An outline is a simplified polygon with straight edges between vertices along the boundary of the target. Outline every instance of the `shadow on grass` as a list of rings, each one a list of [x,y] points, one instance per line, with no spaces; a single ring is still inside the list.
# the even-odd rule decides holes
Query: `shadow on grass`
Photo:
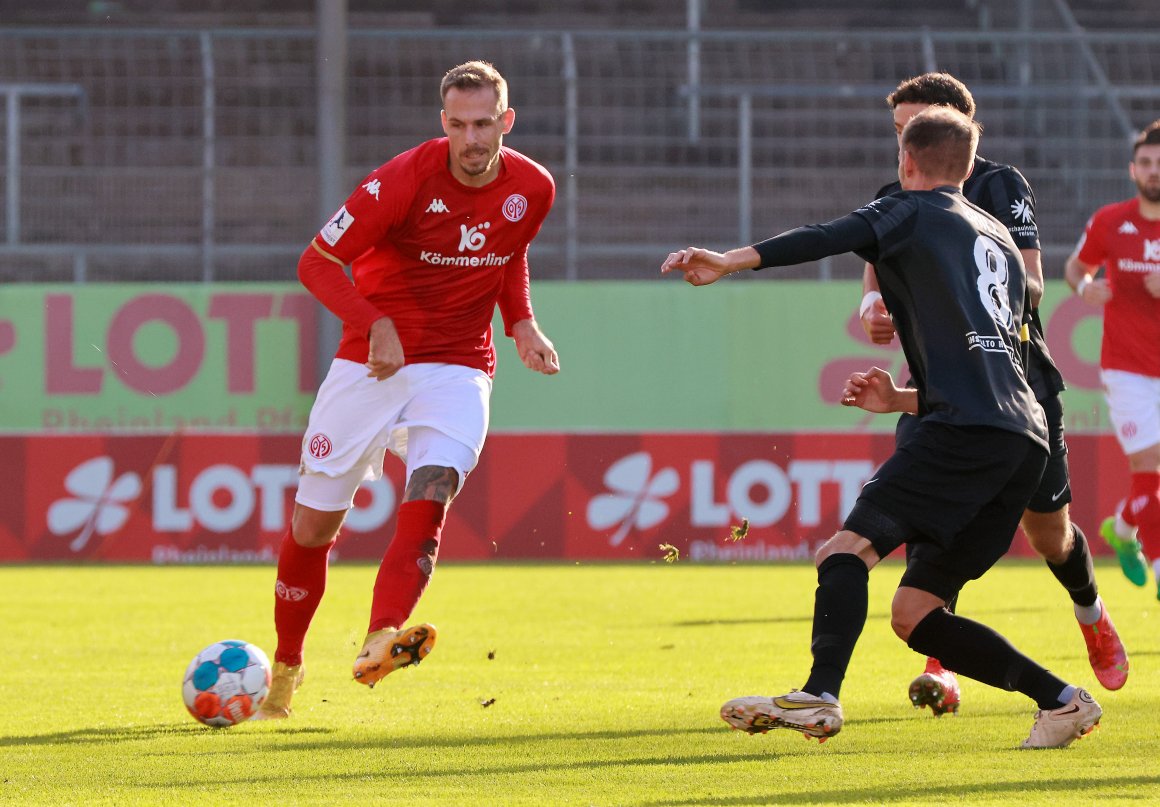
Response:
[[[461,735],[399,736],[388,728],[361,737],[304,739],[288,737],[277,731],[264,734],[263,748],[283,753],[320,752],[361,750],[374,751],[387,747],[401,751],[414,751],[475,748],[484,750],[512,746],[532,747],[540,745],[550,746],[562,743],[579,744],[586,747],[598,742],[647,741],[651,739],[701,735],[714,735],[728,741],[733,733],[723,724],[687,728],[560,732],[502,735]],[[599,767],[604,762],[566,763],[558,765],[540,762],[530,763],[512,768],[487,768],[488,773],[517,773],[541,768],[566,770],[590,765]],[[914,715],[906,714],[898,717],[880,717],[857,720],[860,725],[902,723],[914,720]],[[706,761],[725,762],[748,759],[729,755],[727,746],[721,746],[721,754],[704,757]],[[198,749],[199,756],[236,753],[236,747],[223,747],[216,749]],[[761,746],[764,750],[754,758],[784,755],[772,743]],[[657,760],[642,760],[639,764],[659,763],[674,757],[664,757]],[[621,759],[617,764],[632,764],[631,759]],[[848,752],[836,749],[835,754],[841,755]],[[788,735],[786,731],[773,732]]]
[[[43,734],[0,736],[0,747],[10,747],[42,745],[92,744],[97,745],[119,743],[197,735],[222,733],[226,730],[201,725],[168,723],[145,726],[87,728]],[[292,735],[317,734],[331,734],[335,730],[315,727],[288,728],[284,733]]]
[[[1082,794],[1097,805],[1102,797],[1132,798],[1132,793],[1123,788],[1142,787],[1160,785],[1160,775],[1143,774],[1138,776],[1118,776],[1089,780],[1072,778],[1060,779],[1046,779],[1030,776],[1024,780],[1002,782],[976,783],[966,786],[961,782],[949,784],[911,784],[891,786],[878,783],[871,788],[815,789],[807,791],[765,791],[746,796],[713,797],[637,802],[637,807],[676,807],[700,805],[707,807],[731,807],[745,805],[801,804],[806,800],[812,804],[887,803],[901,801],[934,804],[959,801],[967,792],[973,798],[990,797],[999,802],[1020,798],[1028,793],[1056,793],[1065,801]],[[1011,752],[1028,754],[1052,752]]]
[[[1134,650],[1129,647],[1127,651],[1130,660],[1134,660],[1143,657],[1160,657],[1160,650]]]
[[[772,617],[723,618],[679,621],[672,623],[672,627],[710,627],[728,625],[768,625],[812,623],[812,615],[804,614],[798,616]],[[1035,607],[1013,607],[991,608],[963,608],[962,614],[969,618],[976,618],[986,615],[998,614],[1006,616],[1017,614],[1039,613],[1047,609]],[[870,612],[867,621],[876,619],[887,620],[891,617],[889,612]]]
[[[363,757],[366,767],[360,771],[343,772],[295,773],[295,782],[300,785],[311,780],[338,783],[344,781],[364,781],[369,776],[420,778],[428,786],[438,779],[456,779],[468,775],[491,777],[553,772],[588,771],[631,768],[668,770],[674,768],[686,769],[692,766],[716,766],[749,762],[771,762],[815,754],[819,751],[816,743],[762,744],[759,749],[736,753],[723,746],[719,753],[681,754],[656,753],[632,756],[615,754],[605,758],[571,758],[560,760],[558,751],[551,757],[524,755],[521,762],[492,764],[477,755],[465,763],[462,758],[428,758],[419,771],[412,760],[380,754],[369,754]],[[214,787],[235,785],[244,786],[265,783],[285,782],[285,773],[256,774],[252,772],[232,777],[220,768],[214,768]],[[168,781],[153,778],[145,786],[151,788],[201,790],[203,783],[187,779]],[[867,758],[867,751],[827,747],[823,752],[832,757],[851,756]],[[328,752],[346,751],[363,747],[360,743],[342,742],[325,747]],[[502,750],[504,742],[519,738],[492,738],[491,743]],[[614,737],[635,737],[639,732],[615,732]],[[367,745],[367,750],[381,751],[383,746],[379,744]],[[551,735],[539,735],[535,739],[547,742],[552,739]],[[579,737],[603,736],[607,733],[600,732],[593,735],[575,735]]]
[[[679,621],[672,623],[672,627],[709,627],[739,625],[770,625],[812,623],[813,615],[799,615],[801,616],[771,617],[723,618]],[[867,619],[886,619],[889,615],[885,613],[870,613]]]

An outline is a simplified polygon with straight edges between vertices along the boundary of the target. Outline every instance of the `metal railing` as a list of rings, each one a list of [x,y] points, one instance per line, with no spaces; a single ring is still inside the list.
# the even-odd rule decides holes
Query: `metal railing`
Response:
[[[893,174],[894,145],[883,97],[902,78],[935,68],[963,77],[977,96],[986,156],[1019,166],[1037,189],[1041,231],[1049,254],[1069,248],[1093,208],[1131,193],[1125,168],[1129,132],[1160,116],[1160,32],[1093,33],[1070,31],[610,31],[350,30],[346,39],[349,65],[345,103],[346,188],[392,155],[439,134],[437,80],[450,65],[471,58],[488,58],[506,74],[519,115],[508,144],[545,163],[558,179],[558,202],[532,252],[537,276],[573,279],[641,277],[672,246],[689,242],[728,248],[804,222],[830,219],[862,203]],[[326,95],[316,82],[317,36],[311,29],[166,30],[162,29],[0,29],[0,68],[5,76],[5,235],[0,251],[0,277],[11,280],[262,280],[292,277],[294,259],[319,226],[320,105]],[[836,261],[799,270],[802,277],[857,276],[857,261]]]

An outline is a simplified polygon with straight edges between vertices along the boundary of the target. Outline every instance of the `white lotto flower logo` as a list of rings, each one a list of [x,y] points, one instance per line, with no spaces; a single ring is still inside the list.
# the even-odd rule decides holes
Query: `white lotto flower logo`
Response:
[[[671,468],[665,468],[652,475],[652,457],[646,452],[639,452],[623,458],[611,466],[604,475],[604,484],[614,492],[599,495],[590,500],[587,510],[588,525],[595,530],[602,530],[619,523],[619,527],[609,540],[610,546],[619,546],[632,528],[647,529],[661,523],[669,514],[668,504],[660,500],[677,492],[680,480],[677,472]]]
[[[48,528],[55,535],[64,535],[80,530],[70,544],[71,551],[78,552],[85,547],[93,534],[108,535],[120,529],[128,519],[129,511],[123,504],[133,501],[141,494],[142,484],[139,476],[131,472],[123,474],[115,479],[113,461],[109,456],[102,456],[87,461],[74,468],[65,479],[65,488],[73,497],[58,500],[51,505],[47,514]]]

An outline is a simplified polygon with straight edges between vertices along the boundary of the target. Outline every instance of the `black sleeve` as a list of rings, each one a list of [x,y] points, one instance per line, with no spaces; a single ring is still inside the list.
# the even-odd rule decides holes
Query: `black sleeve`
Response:
[[[854,212],[825,224],[816,224],[797,228],[753,245],[760,257],[761,262],[759,268],[795,265],[849,252],[873,250],[877,242],[874,229],[866,219]]]
[[[1025,178],[1017,169],[1010,166],[1000,166],[980,176],[977,204],[1001,222],[1009,231],[1016,245],[1020,249],[1041,249],[1038,229],[1035,217],[1035,194]]]

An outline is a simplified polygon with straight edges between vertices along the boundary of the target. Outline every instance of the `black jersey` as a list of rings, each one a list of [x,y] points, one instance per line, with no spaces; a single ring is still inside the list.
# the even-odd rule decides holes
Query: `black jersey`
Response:
[[[986,211],[1006,227],[1018,249],[1041,249],[1035,217],[1035,197],[1032,188],[1020,172],[1012,166],[996,163],[976,155],[970,175],[964,182],[963,193],[966,199]],[[1040,402],[1054,396],[1065,388],[1062,376],[1050,355],[1037,308],[1031,310],[1029,319],[1030,329],[1028,379]],[[899,192],[902,188],[897,180],[879,189],[876,199]]]
[[[966,200],[956,187],[950,186],[931,191],[907,191],[883,197],[833,222],[801,227],[753,245],[759,256],[759,268],[803,263],[850,251],[875,265],[884,301],[891,312],[919,394],[919,416],[953,425],[991,427],[1023,434],[1047,448],[1047,430],[1044,414],[1025,378],[1019,333],[1027,307],[1026,272],[1019,252],[1004,225]]]
[[[905,191],[879,199],[855,212],[872,226],[877,243],[856,253],[875,265],[883,298],[893,317],[918,392],[920,416],[950,424],[991,426],[1027,435],[1047,447],[1046,420],[1024,375],[1020,334],[1026,303],[1026,274],[1019,251],[1004,225],[968,201],[953,187],[931,191]]]

